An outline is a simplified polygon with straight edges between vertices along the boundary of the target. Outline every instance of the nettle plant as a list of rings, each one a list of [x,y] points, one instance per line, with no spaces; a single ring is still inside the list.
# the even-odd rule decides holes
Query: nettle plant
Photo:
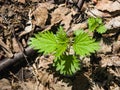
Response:
[[[107,30],[104,24],[105,23],[103,23],[101,18],[97,18],[92,17],[88,18],[88,27],[91,32],[96,32],[100,34],[102,34],[106,32]]]
[[[55,70],[60,72],[60,74],[67,75],[72,75],[76,72],[81,69],[81,60],[79,58],[80,56],[83,57],[90,55],[91,53],[95,53],[100,47],[98,42],[97,42],[87,33],[82,30],[76,30],[74,33],[74,37],[68,37],[66,33],[61,25],[55,35],[54,33],[49,31],[43,32],[38,32],[40,33],[33,35],[36,37],[32,37],[29,42],[29,45],[39,52],[39,53],[43,52],[44,55],[49,54],[51,54],[55,56],[53,63],[53,66],[57,69]],[[95,30],[100,33],[104,33],[106,30],[107,29],[103,28],[104,26],[100,18],[93,18],[93,17],[88,19],[88,23],[90,31],[95,31]],[[72,54],[70,53],[71,49],[74,51]]]

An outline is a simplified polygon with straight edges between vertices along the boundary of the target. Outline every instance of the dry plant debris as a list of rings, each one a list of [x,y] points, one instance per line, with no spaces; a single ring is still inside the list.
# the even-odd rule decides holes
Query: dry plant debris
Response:
[[[21,47],[24,48],[28,46],[27,42],[31,36],[35,33],[39,31],[44,31],[58,27],[59,25],[63,25],[67,33],[70,34],[75,30],[81,29],[85,29],[85,31],[88,31],[87,18],[91,16],[95,17],[99,17],[103,18],[105,25],[108,30],[106,34],[101,35],[100,43],[102,47],[99,52],[97,52],[95,56],[91,56],[91,58],[86,57],[84,60],[83,71],[79,72],[72,77],[65,77],[61,76],[54,72],[53,67],[51,70],[51,65],[54,57],[49,55],[47,56],[38,56],[32,65],[26,68],[17,71],[20,72],[7,78],[2,78],[0,81],[0,90],[63,90],[91,90],[89,89],[96,90],[120,90],[120,0],[92,0],[84,3],[84,7],[83,7],[81,12],[75,11],[76,6],[73,4],[79,2],[76,0],[69,0],[74,2],[70,2],[68,3],[63,0],[59,1],[53,2],[55,0],[12,0],[8,1],[2,0],[0,2],[0,62],[5,58],[13,58],[16,53],[21,52]],[[21,77],[23,77],[21,81]],[[93,36],[93,34],[90,35]],[[1,77],[1,72],[0,75]]]

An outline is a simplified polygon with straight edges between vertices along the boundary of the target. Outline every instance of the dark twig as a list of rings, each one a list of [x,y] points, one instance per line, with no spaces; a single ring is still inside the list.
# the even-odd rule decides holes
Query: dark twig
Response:
[[[82,8],[85,0],[79,0],[77,4],[78,8],[79,6],[79,10],[80,12]]]
[[[5,59],[1,61],[0,62],[0,72],[7,68],[9,68],[9,67],[14,65],[15,64],[20,62],[25,61],[25,58],[22,52],[15,54],[13,58],[10,59],[10,58]],[[29,59],[27,60],[29,60],[37,56],[36,50],[35,52],[32,48],[29,47],[25,49],[25,52]]]

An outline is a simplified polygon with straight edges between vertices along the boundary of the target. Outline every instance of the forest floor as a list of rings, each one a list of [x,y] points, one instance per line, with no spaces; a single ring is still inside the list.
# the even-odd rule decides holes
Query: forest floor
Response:
[[[81,0],[67,0],[70,2],[65,2],[65,0],[57,0],[53,2],[55,0],[0,0],[0,90],[120,90],[120,0],[85,0],[85,1],[82,7],[77,6],[77,1],[83,1]],[[97,52],[89,57],[85,57],[83,61],[83,65],[81,70],[76,73],[72,76],[65,76],[61,75],[57,72],[55,70],[52,66],[53,56],[49,55],[45,56],[44,55],[30,52],[27,56],[25,52],[29,46],[28,45],[29,39],[35,34],[33,33],[42,32],[46,30],[50,30],[56,32],[58,27],[61,25],[63,26],[66,33],[70,34],[74,31],[80,29],[88,30],[88,26],[87,21],[89,17],[98,17],[102,18],[107,29],[107,32],[99,36],[97,34],[96,36],[100,37],[100,43],[101,49]],[[20,61],[13,61],[14,57],[18,57],[16,58]],[[10,61],[7,67],[8,63],[6,64],[7,61]]]

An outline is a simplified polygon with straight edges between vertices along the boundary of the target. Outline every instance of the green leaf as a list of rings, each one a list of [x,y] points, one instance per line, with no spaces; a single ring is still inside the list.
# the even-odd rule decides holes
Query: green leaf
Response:
[[[103,19],[99,18],[90,17],[88,20],[88,24],[89,30],[93,32],[93,31],[97,30],[96,31],[101,34],[106,32],[107,30],[103,24],[102,20]]]
[[[60,71],[60,74],[67,75],[73,75],[76,71],[80,69],[80,64],[79,60],[77,60],[75,56],[71,55],[63,55],[59,58],[56,58],[56,60],[54,60],[54,66],[56,67],[56,71]]]
[[[98,33],[102,34],[106,32],[107,30],[105,26],[103,25],[101,25],[96,29]]]
[[[90,17],[89,19],[88,17],[88,25],[91,26],[96,23],[95,18],[94,17]]]
[[[29,45],[35,49],[36,50],[38,50],[38,52],[44,52],[44,54],[52,53],[55,52],[57,45],[57,39],[55,35],[51,32],[43,32],[45,33],[41,33],[35,34],[35,37],[31,38],[29,44]]]
[[[69,43],[69,39],[66,34],[66,33],[63,29],[62,27],[59,27],[56,37],[57,37],[57,47],[55,56],[57,57],[61,57],[59,56],[61,55],[65,52],[67,48]]]
[[[95,43],[95,40],[91,38],[88,34],[88,33],[83,32],[81,33],[74,38],[73,48],[77,55],[78,54],[82,56],[89,55],[91,54],[89,53],[94,53],[95,51],[99,49],[99,45],[96,41]]]
[[[88,17],[88,27],[90,31],[94,31],[99,24],[97,23],[95,18],[94,17],[90,17],[89,19]]]
[[[95,18],[96,23],[101,24],[102,24],[102,19],[98,17],[99,18]]]
[[[76,30],[74,31],[74,35],[77,36],[81,33],[83,33],[85,31],[82,29],[78,30]]]
[[[48,32],[41,33],[35,34],[35,37],[31,38],[29,44],[30,46],[37,50],[39,51],[37,52],[44,52],[44,54],[54,53],[56,57],[60,57],[66,50],[68,45],[69,39],[68,37],[67,39],[67,36],[65,32],[62,27],[59,27],[57,34],[55,35],[51,32],[48,31]]]

